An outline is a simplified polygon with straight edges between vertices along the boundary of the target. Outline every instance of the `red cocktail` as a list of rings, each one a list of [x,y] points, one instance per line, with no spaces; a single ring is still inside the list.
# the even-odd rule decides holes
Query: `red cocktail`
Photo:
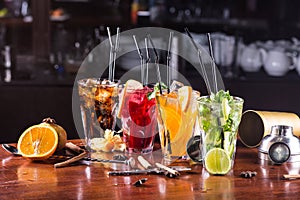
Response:
[[[156,102],[155,98],[149,100],[146,95],[153,91],[153,89],[146,86],[138,89],[128,88],[124,87],[122,95],[122,102],[123,104],[119,113],[121,118],[123,131],[123,139],[126,144],[127,149],[129,153],[147,153],[152,152],[153,148],[153,141],[155,136],[157,132],[157,123],[156,106]]]

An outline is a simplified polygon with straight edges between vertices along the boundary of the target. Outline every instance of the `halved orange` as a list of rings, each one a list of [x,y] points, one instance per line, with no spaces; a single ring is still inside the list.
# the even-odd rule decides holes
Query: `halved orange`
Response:
[[[58,135],[56,131],[53,127],[44,125],[42,124],[37,124],[39,125],[34,125],[25,130],[21,135],[18,141],[18,150],[23,157],[34,160],[43,160],[49,158],[55,152],[58,145]]]
[[[56,151],[58,151],[62,150],[65,146],[67,142],[67,134],[65,130],[62,126],[59,125],[54,122],[42,122],[40,125],[50,126],[55,129],[55,130],[58,135],[58,145]],[[46,118],[45,120],[47,120]]]

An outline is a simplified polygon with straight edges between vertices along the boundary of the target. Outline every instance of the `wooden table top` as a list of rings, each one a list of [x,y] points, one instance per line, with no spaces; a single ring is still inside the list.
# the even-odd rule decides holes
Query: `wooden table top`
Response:
[[[257,150],[238,146],[237,151],[234,168],[230,175],[222,176],[211,176],[207,174],[201,165],[192,165],[193,173],[182,173],[178,178],[169,178],[163,175],[142,175],[120,176],[108,176],[107,172],[111,170],[108,166],[101,163],[93,163],[89,164],[85,162],[72,166],[61,168],[54,168],[53,163],[47,162],[32,162],[21,157],[11,155],[1,148],[0,149],[1,170],[0,175],[0,199],[91,199],[180,199],[274,199],[300,199],[300,179],[288,180],[282,179],[283,174],[299,174],[300,163],[286,163],[282,165],[271,165],[258,159]],[[256,171],[257,175],[251,178],[241,178],[240,173],[247,170]],[[148,179],[142,186],[137,187],[132,184],[143,177]],[[159,151],[155,151],[150,157],[156,157]],[[110,167],[120,167],[120,164],[115,164]],[[189,165],[189,161],[182,164]]]

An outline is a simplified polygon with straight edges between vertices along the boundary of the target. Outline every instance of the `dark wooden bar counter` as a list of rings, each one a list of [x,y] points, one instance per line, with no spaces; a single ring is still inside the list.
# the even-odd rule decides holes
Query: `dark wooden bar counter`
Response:
[[[282,179],[283,174],[299,174],[300,163],[286,163],[282,165],[271,165],[258,159],[257,153],[257,149],[250,149],[238,145],[234,169],[231,174],[224,176],[210,176],[203,170],[201,165],[192,165],[193,173],[183,173],[177,178],[169,178],[163,175],[142,175],[120,176],[108,176],[107,172],[111,170],[100,163],[94,163],[90,164],[84,163],[74,165],[62,168],[54,168],[53,163],[37,162],[31,162],[21,157],[10,155],[0,147],[1,172],[0,185],[0,199],[79,199],[299,199],[300,183],[300,179],[288,180]],[[251,178],[241,178],[240,173],[247,170],[256,171],[257,175]],[[137,187],[132,184],[143,177],[149,179],[142,185]],[[155,151],[153,155],[155,157],[159,151]]]

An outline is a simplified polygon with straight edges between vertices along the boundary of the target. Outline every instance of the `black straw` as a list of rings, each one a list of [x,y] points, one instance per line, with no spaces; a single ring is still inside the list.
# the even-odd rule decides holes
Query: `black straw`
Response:
[[[141,50],[139,46],[138,45],[136,38],[136,37],[134,34],[133,37],[137,50],[141,60],[141,79],[143,86],[145,86],[144,73],[144,58]]]
[[[146,70],[145,81],[147,85],[148,83],[148,77],[149,63],[151,59],[150,60],[150,55],[148,47],[148,40],[149,39],[145,38],[145,42],[146,54]]]
[[[160,94],[162,94],[161,79],[160,71],[159,66],[159,56],[157,52],[153,42],[150,34],[148,34],[147,37],[150,42],[151,45],[153,49],[154,53],[156,57],[155,62],[156,67],[156,71],[158,79],[159,88],[160,92]]]
[[[202,71],[204,81],[208,89],[209,95],[212,92],[211,89],[207,75],[205,67],[204,67],[201,55],[201,51],[200,49],[197,45],[195,41],[192,36],[187,27],[186,26],[185,30],[190,39],[192,43],[196,49],[198,54],[199,63]]]
[[[170,32],[169,41],[168,47],[167,58],[167,90],[169,94],[170,90],[170,71],[171,73],[170,66],[171,54],[171,50],[173,38],[173,32]]]
[[[212,72],[214,80],[215,92],[215,94],[218,90],[218,87],[216,73],[216,68],[213,54],[212,43],[210,35],[210,33],[207,33],[207,36],[209,44],[209,50],[212,61]]]

